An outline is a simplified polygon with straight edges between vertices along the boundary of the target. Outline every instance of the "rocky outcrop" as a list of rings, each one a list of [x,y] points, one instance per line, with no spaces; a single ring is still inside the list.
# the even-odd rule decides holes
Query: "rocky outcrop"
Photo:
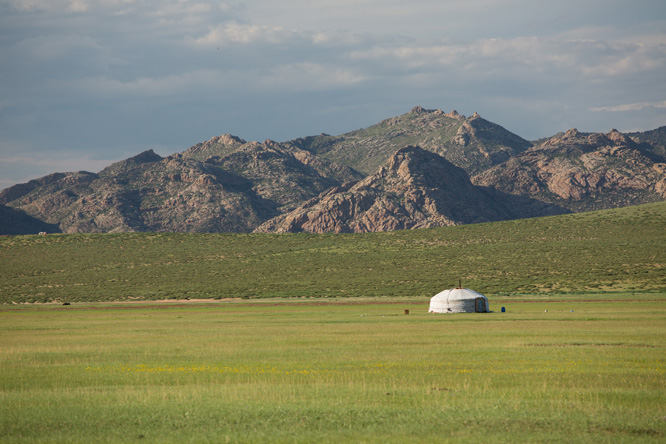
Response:
[[[606,134],[597,133],[585,134],[573,129],[548,139],[540,145],[510,159],[506,162],[480,174],[473,179],[474,183],[516,195],[527,196],[564,207],[574,211],[582,211],[608,208],[652,202],[666,199],[666,164],[655,161],[654,153],[642,147],[626,135],[614,130]]]
[[[250,231],[265,220],[278,214],[275,203],[263,199],[252,192],[251,183],[246,179],[199,162],[172,156],[156,162],[151,161],[137,162],[133,160],[119,162],[109,167],[98,175],[84,172],[62,174],[43,187],[33,188],[28,193],[17,193],[10,188],[6,194],[13,197],[10,204],[47,223],[56,225],[65,233],[85,232],[170,231],[176,232]]]
[[[282,142],[249,142],[226,133],[164,158],[150,150],[113,164],[99,172],[56,173],[0,191],[0,200],[9,221],[20,221],[31,231],[42,223],[40,231],[87,232],[150,231],[199,232],[304,231],[379,231],[437,226],[546,215],[561,212],[608,208],[666,199],[666,127],[642,133],[581,133],[574,129],[540,141],[534,145],[475,113],[471,116],[416,107],[408,113],[385,120],[371,127],[336,136],[324,134]]]
[[[666,126],[661,127],[653,130],[642,132],[636,132],[627,134],[634,141],[640,144],[643,149],[650,152],[656,156],[655,162],[666,163]]]
[[[241,176],[251,181],[253,185],[253,191],[262,198],[273,201],[280,207],[293,207],[331,187],[337,186],[346,181],[361,179],[361,175],[350,168],[324,159],[318,159],[310,153],[289,144],[280,144],[270,140],[260,144],[255,142],[246,144],[227,156],[209,158],[206,163]]]
[[[217,136],[193,146],[184,152],[182,154],[184,158],[189,158],[204,161],[209,158],[214,157],[222,157],[232,153],[247,143],[246,141],[238,137],[228,134]]]
[[[130,158],[114,163],[100,172],[99,175],[109,177],[120,175],[132,170],[137,166],[150,163],[158,162],[162,160],[162,157],[157,154],[151,149]]]
[[[26,195],[27,195],[36,190],[42,189],[47,187],[68,175],[65,173],[55,173],[36,179],[31,180],[26,183],[18,184],[9,188],[4,189],[0,191],[0,204],[7,204]],[[86,173],[91,175],[94,173]]]
[[[471,175],[476,174],[502,162],[515,155],[531,147],[531,143],[499,126],[481,118],[476,112],[472,117],[466,118],[454,110],[447,114],[440,110],[431,110],[418,106],[407,113],[381,122],[368,128],[337,136],[321,136],[296,140],[300,147],[314,154],[349,166],[355,170],[367,175],[375,172],[398,149],[410,144],[439,154],[455,165],[464,169]]]
[[[539,215],[560,213],[560,209],[534,202],[518,201],[509,196],[490,190],[474,186],[464,170],[453,165],[441,156],[414,146],[409,146],[399,150],[375,173],[360,181],[332,189],[309,201],[293,211],[270,220],[258,228],[257,232],[368,232],[433,227],[492,221]]]
[[[164,158],[150,151],[113,164],[96,174],[86,172],[60,173],[4,190],[0,194],[1,201],[65,232],[111,232],[144,231],[199,232],[250,232],[265,221],[344,181],[361,179],[361,175],[348,167],[312,155],[289,144],[245,142],[230,136],[221,136],[206,144],[194,146],[185,152]],[[209,155],[217,144],[224,142],[228,146],[235,144],[234,151],[221,157]],[[198,160],[205,155],[206,161]]]

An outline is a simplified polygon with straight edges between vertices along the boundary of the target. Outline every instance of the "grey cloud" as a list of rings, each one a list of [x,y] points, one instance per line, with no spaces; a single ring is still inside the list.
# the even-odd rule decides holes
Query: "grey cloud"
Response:
[[[645,102],[631,103],[612,106],[598,107],[593,107],[589,109],[592,111],[598,112],[601,111],[617,112],[640,111],[649,108],[666,108],[666,99],[665,101],[653,102]]]

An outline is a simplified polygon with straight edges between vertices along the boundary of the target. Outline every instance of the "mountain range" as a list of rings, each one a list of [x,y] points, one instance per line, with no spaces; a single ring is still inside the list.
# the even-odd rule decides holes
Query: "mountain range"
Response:
[[[666,126],[651,131],[631,133],[582,133],[573,129],[532,143],[475,114],[470,117],[417,107],[405,114],[388,119],[370,127],[337,136],[324,134],[282,142],[249,142],[228,134],[199,143],[182,152],[163,157],[149,150],[111,165],[97,173],[87,172],[55,173],[0,191],[0,234],[26,234],[40,231],[65,233],[149,231],[192,232],[367,232],[464,224],[594,210],[666,200]]]

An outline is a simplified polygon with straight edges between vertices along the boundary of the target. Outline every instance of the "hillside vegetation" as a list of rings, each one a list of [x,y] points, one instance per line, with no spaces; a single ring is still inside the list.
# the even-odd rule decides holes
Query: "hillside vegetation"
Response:
[[[0,238],[0,296],[3,303],[58,301],[62,302],[143,299],[317,297],[429,297],[441,289],[456,286],[460,278],[465,286],[489,294],[635,292],[658,292],[666,290],[666,202],[612,210],[442,228],[359,234],[193,234],[169,233],[59,234],[40,236],[13,236]]]

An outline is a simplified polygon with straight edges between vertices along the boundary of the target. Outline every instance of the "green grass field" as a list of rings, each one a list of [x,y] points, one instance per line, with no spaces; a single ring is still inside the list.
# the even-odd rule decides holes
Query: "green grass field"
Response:
[[[626,294],[613,301],[550,301],[490,300],[492,314],[427,315],[428,299],[403,299],[395,303],[356,304],[292,302],[141,303],[16,306],[0,308],[0,442],[297,442],[507,442],[664,442],[666,431],[666,295],[652,295],[656,302]]]
[[[264,235],[144,233],[0,237],[0,419],[0,442],[24,443],[55,442],[296,442],[465,442],[665,442],[666,430],[666,203],[599,212],[437,229],[354,235]],[[456,285],[461,278],[465,286],[489,295],[491,314],[427,315],[429,296]]]
[[[222,298],[266,298],[429,297],[443,289],[455,287],[461,278],[464,286],[489,294],[598,294],[622,292],[666,292],[666,202],[597,212],[434,229],[362,234],[287,234],[194,234],[148,233],[18,236],[0,238],[0,303],[61,301],[66,302],[142,299]]]

